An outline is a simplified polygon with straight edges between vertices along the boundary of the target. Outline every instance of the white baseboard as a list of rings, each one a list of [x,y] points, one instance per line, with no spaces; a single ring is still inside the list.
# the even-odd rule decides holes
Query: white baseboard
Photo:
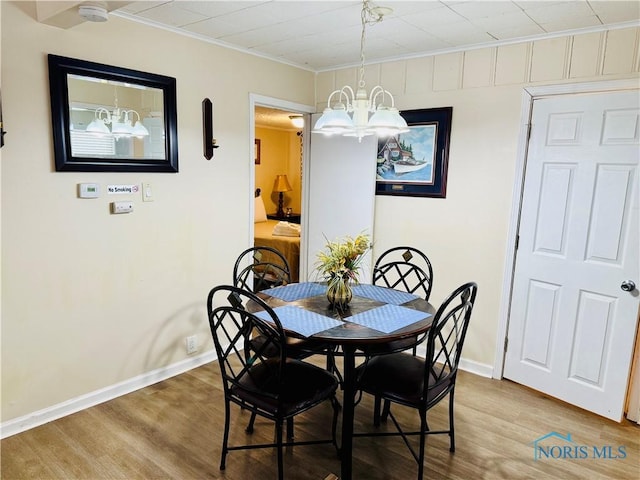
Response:
[[[154,384],[216,360],[215,350],[211,350],[200,355],[188,358],[174,364],[145,373],[133,378],[69,400],[53,406],[4,422],[0,426],[0,439],[8,437],[110,400]],[[485,377],[492,378],[492,366],[461,358],[459,368],[466,371]],[[425,356],[424,345],[421,352],[418,348],[418,354]]]
[[[461,358],[459,364],[459,369],[484,377],[489,378],[493,378],[493,369],[492,365],[485,364],[474,361]]]
[[[458,369],[466,371],[483,377],[489,378],[493,378],[493,366],[485,364],[470,360],[466,360],[465,358],[460,358]],[[417,354],[425,358],[426,352],[426,347],[424,343],[417,348]]]
[[[23,416],[4,422],[0,426],[0,438],[5,438],[88,408],[154,384],[216,360],[215,349],[196,356],[190,357],[177,363],[148,372],[116,384],[89,393]]]

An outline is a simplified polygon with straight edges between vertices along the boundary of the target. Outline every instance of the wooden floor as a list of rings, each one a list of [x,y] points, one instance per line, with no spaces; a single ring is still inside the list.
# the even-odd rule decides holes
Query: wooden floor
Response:
[[[222,394],[218,366],[213,363],[136,392],[3,440],[1,444],[1,478],[6,480],[29,479],[48,480],[61,479],[218,479],[247,480],[276,478],[275,453],[272,449],[235,451],[228,454],[226,471],[219,470],[223,420]],[[456,393],[456,453],[449,453],[447,436],[428,437],[425,479],[640,479],[640,426],[627,421],[617,424],[568,405],[508,381],[496,381],[460,371]],[[354,442],[354,480],[400,480],[416,478],[416,464],[399,438],[357,438]],[[331,473],[340,474],[340,462],[330,444],[290,448],[285,455],[285,479],[321,480]],[[602,451],[609,445],[614,453],[622,446],[626,458],[545,458],[534,460],[533,441],[553,431],[565,435],[570,433],[575,444]],[[327,404],[296,418],[296,438],[300,440],[327,437],[330,432],[331,406]],[[249,418],[247,413],[234,407],[232,423],[232,442],[266,442],[273,438],[272,423],[258,419],[253,436],[243,432]],[[371,429],[371,399],[366,396],[356,410],[356,430]],[[447,401],[429,412],[429,424],[433,430],[446,426]],[[415,411],[395,407],[396,414],[404,424],[416,425]],[[391,422],[379,428],[393,428]]]

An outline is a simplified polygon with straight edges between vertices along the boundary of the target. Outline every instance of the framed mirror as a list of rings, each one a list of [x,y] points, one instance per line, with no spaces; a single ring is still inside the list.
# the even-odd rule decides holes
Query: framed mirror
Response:
[[[55,162],[55,171],[178,172],[177,120],[176,109],[176,78],[48,54],[48,59]]]

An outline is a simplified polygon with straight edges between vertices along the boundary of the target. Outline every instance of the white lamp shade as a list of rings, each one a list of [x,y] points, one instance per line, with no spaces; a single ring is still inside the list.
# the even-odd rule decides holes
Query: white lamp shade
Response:
[[[112,121],[112,133],[115,135],[130,135],[132,132],[132,128],[129,124],[122,122],[123,123],[120,122]]]
[[[392,107],[379,106],[375,113],[371,117],[368,123],[368,127],[380,135],[391,135],[408,132],[409,130],[407,123],[400,115],[396,108]]]
[[[147,129],[140,121],[136,121],[136,122],[132,130],[132,134],[137,137],[142,137],[147,136],[149,135],[149,131]]]
[[[353,130],[354,126],[353,121],[346,111],[345,106],[339,102],[333,109],[329,108],[325,108],[321,117],[319,118],[314,127],[314,132],[326,133],[330,134],[337,133],[345,133]]]
[[[90,122],[86,129],[87,132],[102,134],[110,134],[109,128],[105,124],[103,120],[99,118],[96,118]]]

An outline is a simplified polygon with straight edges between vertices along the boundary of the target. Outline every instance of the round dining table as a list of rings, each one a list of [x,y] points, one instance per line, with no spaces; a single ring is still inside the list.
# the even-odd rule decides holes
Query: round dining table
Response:
[[[313,339],[340,347],[343,354],[343,407],[340,451],[341,465],[341,480],[350,480],[352,476],[352,457],[355,395],[357,390],[355,374],[356,351],[366,351],[376,347],[383,347],[425,333],[431,325],[435,308],[424,299],[406,292],[367,284],[359,284],[352,287],[353,297],[347,309],[341,311],[330,306],[326,296],[326,283],[308,282],[286,285],[262,291],[257,294],[274,310],[288,335]]]

